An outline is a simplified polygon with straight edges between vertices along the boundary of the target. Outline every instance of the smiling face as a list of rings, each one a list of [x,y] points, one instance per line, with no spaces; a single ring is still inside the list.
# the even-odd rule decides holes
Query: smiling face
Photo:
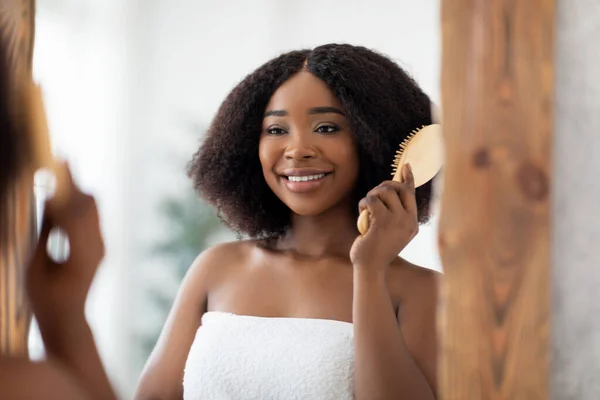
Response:
[[[359,166],[357,150],[353,134],[350,129],[350,123],[340,102],[333,94],[324,82],[308,72],[302,71],[291,78],[278,88],[271,98],[266,108],[259,146],[259,155],[265,180],[276,196],[298,215],[318,215],[349,199],[357,179]]]

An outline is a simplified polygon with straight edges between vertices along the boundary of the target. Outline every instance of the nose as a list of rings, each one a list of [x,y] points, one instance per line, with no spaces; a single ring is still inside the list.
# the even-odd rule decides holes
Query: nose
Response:
[[[285,151],[285,155],[286,159],[293,160],[303,160],[312,159],[316,157],[318,153],[316,147],[312,143],[309,137],[311,135],[298,134],[294,135],[290,135],[290,140],[287,146]]]

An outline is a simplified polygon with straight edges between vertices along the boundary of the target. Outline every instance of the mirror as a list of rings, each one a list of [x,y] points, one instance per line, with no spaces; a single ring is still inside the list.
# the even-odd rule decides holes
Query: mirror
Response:
[[[37,0],[34,76],[43,85],[54,150],[69,161],[76,180],[98,200],[107,253],[90,294],[87,312],[103,361],[121,398],[131,398],[147,358],[155,344],[184,275],[199,251],[212,245],[236,239],[236,235],[222,225],[211,208],[198,200],[184,171],[224,97],[246,75],[281,52],[332,43],[350,43],[383,52],[407,70],[435,103],[439,103],[439,1],[319,1],[285,2],[270,0],[251,2],[200,2],[192,0],[140,2],[121,0]],[[411,263],[437,270],[441,269],[436,248],[436,217],[422,227],[419,234],[401,253]],[[44,351],[34,328],[29,342],[33,357],[41,357]]]

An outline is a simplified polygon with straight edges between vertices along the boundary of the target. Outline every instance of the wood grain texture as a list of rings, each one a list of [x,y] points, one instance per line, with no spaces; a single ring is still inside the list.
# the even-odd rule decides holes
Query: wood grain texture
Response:
[[[19,73],[24,72],[29,74],[31,72],[34,46],[35,26],[35,0],[3,0],[0,3],[0,36],[7,45],[11,62],[13,66],[13,72]]]
[[[9,237],[5,247],[0,250],[0,355],[27,355],[27,342],[31,317],[24,288],[24,276],[27,259],[35,239],[35,206],[33,192],[33,182],[31,173],[24,173],[18,183],[8,195],[2,207],[2,224],[8,227]],[[11,81],[15,82],[19,79],[31,77],[34,31],[35,0],[1,0],[0,5],[0,39],[7,45],[11,66]],[[7,93],[8,97],[13,98],[13,93]]]
[[[517,400],[547,399],[549,394],[549,301],[551,190],[551,150],[553,123],[553,81],[555,8],[553,0],[442,0],[442,100],[446,153],[443,193],[440,206],[439,245],[445,276],[442,286],[439,321],[441,355],[439,364],[441,397],[446,400],[512,399]]]

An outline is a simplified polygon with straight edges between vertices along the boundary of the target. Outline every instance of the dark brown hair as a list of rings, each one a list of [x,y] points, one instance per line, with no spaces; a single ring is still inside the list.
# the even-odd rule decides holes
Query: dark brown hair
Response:
[[[9,211],[7,201],[9,194],[10,187],[14,184],[23,161],[24,156],[23,151],[25,144],[25,136],[19,135],[18,120],[14,112],[11,95],[12,91],[10,76],[10,65],[6,47],[4,41],[0,39],[0,249],[4,245],[7,238],[7,227],[6,222],[9,216]]]
[[[271,191],[264,179],[258,155],[258,148],[264,112],[270,98],[279,86],[295,74],[304,69],[324,81],[344,106],[358,145],[360,172],[355,191],[356,201],[365,196],[368,191],[383,181],[391,178],[391,162],[399,145],[413,129],[432,123],[430,99],[404,70],[386,56],[363,47],[340,44],[328,44],[309,50],[292,51],[281,55],[261,66],[238,84],[222,103],[200,147],[189,164],[188,173],[200,195],[216,208],[223,220],[236,232],[256,238],[270,238],[283,234],[290,224],[290,211]],[[430,181],[416,190],[420,223],[428,221],[432,189]]]

